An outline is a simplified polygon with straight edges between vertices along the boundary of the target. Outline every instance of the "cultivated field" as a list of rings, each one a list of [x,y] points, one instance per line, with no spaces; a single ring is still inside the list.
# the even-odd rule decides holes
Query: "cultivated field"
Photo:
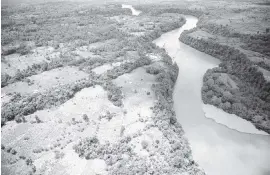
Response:
[[[208,70],[204,75],[201,93],[204,104],[210,104],[250,121],[258,128],[270,133],[270,17],[270,6],[262,3],[235,1],[171,1],[159,3],[147,2],[134,3],[134,7],[142,12],[137,16],[132,14],[130,10],[121,8],[121,3],[75,2],[70,1],[2,6],[1,63],[1,152],[2,160],[1,164],[2,174],[131,174],[203,175],[205,173],[193,159],[191,149],[181,125],[177,120],[173,107],[173,92],[178,74],[178,67],[164,50],[156,46],[153,41],[164,33],[178,28],[184,25],[186,21],[182,15],[192,15],[198,17],[199,21],[196,28],[182,33],[179,40],[187,45],[220,59],[221,63],[218,67]]]
[[[2,174],[161,174],[204,174],[193,160],[189,146],[181,127],[176,120],[172,105],[172,90],[177,77],[178,70],[164,50],[157,47],[151,42],[165,32],[180,27],[185,23],[185,19],[179,14],[171,14],[163,13],[154,16],[147,14],[134,17],[128,9],[122,9],[120,4],[114,5],[93,6],[89,3],[77,4],[71,3],[50,3],[9,7],[2,7],[2,81],[1,97],[2,117]]]

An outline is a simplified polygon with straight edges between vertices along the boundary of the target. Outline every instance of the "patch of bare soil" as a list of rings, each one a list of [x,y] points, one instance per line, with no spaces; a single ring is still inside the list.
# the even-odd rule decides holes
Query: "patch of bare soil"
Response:
[[[143,17],[130,16],[129,12],[117,5],[95,7],[87,3],[82,6],[78,6],[73,3],[63,3],[45,4],[10,8],[6,7],[2,9],[3,18],[2,27],[2,49],[5,57],[1,61],[4,65],[5,71],[1,73],[2,81],[2,104],[1,119],[2,143],[1,148],[2,158],[1,167],[4,174],[184,174],[205,174],[193,160],[190,147],[181,126],[176,120],[172,105],[172,97],[173,87],[178,74],[178,69],[164,50],[156,47],[151,41],[165,32],[180,27],[186,22],[180,14],[141,15]],[[141,30],[145,33],[139,35],[133,34]],[[14,39],[21,44],[15,47]],[[25,45],[28,40],[32,41],[32,45]],[[14,35],[13,29],[17,30],[18,34]],[[4,48],[11,45],[11,49]]]

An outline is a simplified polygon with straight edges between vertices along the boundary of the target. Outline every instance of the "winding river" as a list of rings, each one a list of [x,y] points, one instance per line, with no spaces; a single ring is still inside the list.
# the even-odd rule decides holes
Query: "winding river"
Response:
[[[142,12],[140,11],[139,11],[135,9],[134,9],[132,5],[128,5],[122,4],[122,8],[126,8],[131,10],[132,14],[132,15],[137,16]]]
[[[201,98],[201,89],[203,76],[208,69],[215,67],[221,62],[217,59],[199,51],[179,41],[178,39],[181,33],[185,30],[189,30],[195,27],[198,21],[196,17],[190,16],[186,16],[186,24],[180,28],[166,33],[154,41],[156,45],[165,49],[169,55],[177,64],[179,68],[179,73],[173,94],[174,100],[174,108],[179,122],[185,131],[185,135],[189,141],[192,151],[193,157],[205,171],[209,175],[270,175],[270,136],[264,132],[258,130],[249,122],[236,116],[225,112],[211,105],[204,105]],[[136,10],[131,6],[122,6],[122,8],[131,8],[132,14],[137,16]]]
[[[173,94],[174,100],[174,106],[178,121],[182,126],[189,141],[193,154],[194,160],[198,162],[208,175],[270,175],[270,137],[263,132],[259,131],[250,123],[236,116],[234,117],[214,107],[212,110],[207,110],[207,115],[219,115],[224,118],[228,117],[231,121],[227,121],[227,125],[218,123],[212,119],[217,117],[212,117],[206,118],[204,109],[210,109],[205,107],[202,101],[201,96],[202,79],[207,69],[215,67],[219,64],[219,60],[204,53],[200,52],[181,42],[177,39],[184,30],[188,30],[196,27],[198,19],[191,16],[186,16],[187,23],[180,28],[164,34],[153,42],[160,47],[164,47],[170,56],[177,64],[179,68],[179,73]],[[240,132],[236,130],[242,130],[246,132]]]

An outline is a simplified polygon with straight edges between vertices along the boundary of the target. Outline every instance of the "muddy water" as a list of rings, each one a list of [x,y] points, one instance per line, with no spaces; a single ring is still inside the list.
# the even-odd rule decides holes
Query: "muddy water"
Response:
[[[198,51],[186,45],[178,40],[181,33],[185,30],[193,29],[196,26],[198,19],[191,16],[186,16],[187,22],[182,28],[164,34],[154,42],[159,46],[165,48],[168,53],[177,64],[179,68],[179,73],[174,92],[174,106],[178,121],[180,122],[190,143],[194,158],[205,171],[208,175],[263,175],[270,174],[270,135],[250,134],[251,133],[261,133],[258,131],[255,132],[252,125],[247,126],[242,119],[236,116],[231,118],[224,124],[220,124],[211,119],[216,117],[207,118],[203,109],[203,103],[201,97],[202,78],[207,69],[217,66],[220,61],[208,55]],[[218,113],[207,110],[208,116],[214,115]],[[236,129],[242,130],[249,133],[240,132]],[[221,117],[226,117],[226,113],[223,113]],[[230,129],[231,124],[234,129]],[[245,125],[245,129],[240,127]]]

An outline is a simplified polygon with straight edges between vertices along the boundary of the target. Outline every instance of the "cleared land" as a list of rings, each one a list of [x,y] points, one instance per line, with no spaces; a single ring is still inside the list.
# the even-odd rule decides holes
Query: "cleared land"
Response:
[[[88,3],[67,2],[63,3],[49,3],[30,5],[2,7],[2,20],[1,99],[2,143],[1,147],[2,159],[1,166],[3,174],[195,174],[205,174],[193,160],[190,148],[181,126],[177,121],[172,106],[172,96],[173,88],[179,70],[164,50],[157,47],[151,42],[163,33],[182,26],[185,22],[180,13],[200,17],[198,27],[192,31],[184,32],[180,38],[181,41],[199,50],[219,58],[222,62],[219,67],[208,71],[205,75],[202,91],[203,101],[251,121],[259,128],[269,133],[270,124],[269,53],[269,6],[253,3],[217,1],[183,1],[158,4],[146,4],[134,7],[143,12],[138,16],[132,16],[128,9],[121,9],[121,4],[95,5]]]
[[[186,22],[180,14],[169,14],[132,16],[128,9],[121,9],[121,5],[92,6],[89,2],[81,5],[74,3],[47,3],[31,5],[8,7],[2,7],[2,98],[2,143],[1,147],[2,157],[1,167],[3,174],[158,174],[205,174],[193,160],[190,148],[180,124],[176,122],[175,114],[172,108],[172,91],[177,75],[178,70],[164,50],[157,47],[151,42],[165,32],[180,27]]]

